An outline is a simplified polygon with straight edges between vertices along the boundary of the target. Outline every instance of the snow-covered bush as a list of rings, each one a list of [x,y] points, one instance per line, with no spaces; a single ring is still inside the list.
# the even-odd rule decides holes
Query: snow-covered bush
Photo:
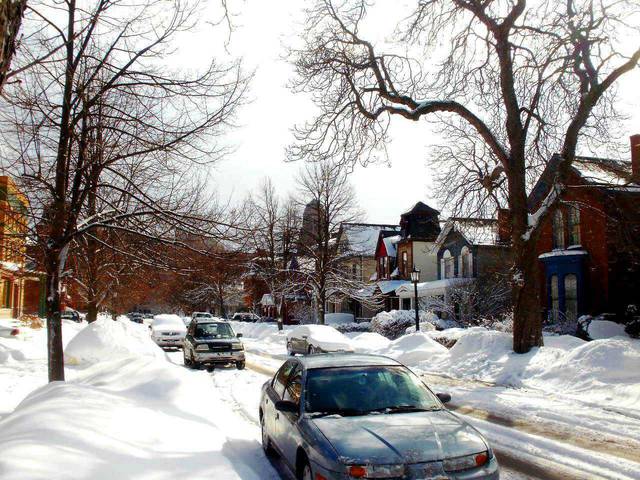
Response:
[[[367,322],[357,323],[353,322],[349,323],[334,325],[332,325],[335,329],[342,333],[361,332],[371,332],[371,323]]]
[[[583,315],[578,319],[577,336],[586,340],[594,340],[618,337],[626,337],[630,336],[626,330],[630,327],[619,323],[609,320],[610,316],[602,315],[597,316]]]
[[[490,330],[494,330],[506,333],[513,333],[513,316],[510,312],[510,314],[506,314],[498,318],[486,318],[482,319],[478,322],[478,326],[484,327]]]
[[[640,317],[634,317],[627,325],[625,329],[625,331],[630,337],[635,338],[640,338]]]
[[[415,326],[415,312],[412,310],[392,310],[389,312],[381,312],[375,315],[371,321],[371,331],[379,334],[393,340],[403,335],[410,326]],[[428,324],[433,326],[430,321],[436,316],[431,312],[419,311],[420,323]],[[425,326],[424,329],[429,330],[435,329],[435,327],[431,328]]]

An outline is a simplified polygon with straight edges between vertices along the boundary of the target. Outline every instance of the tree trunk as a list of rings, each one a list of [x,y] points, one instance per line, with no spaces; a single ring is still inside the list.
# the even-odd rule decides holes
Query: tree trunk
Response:
[[[9,71],[12,58],[15,52],[17,38],[26,4],[26,0],[3,0],[0,4],[0,94],[5,83],[7,74]]]
[[[539,275],[538,260],[532,245],[528,247],[522,247],[520,251],[515,253],[513,288],[513,348],[515,353],[527,353],[532,347],[543,346],[542,327],[542,317],[540,304]]]
[[[317,314],[318,319],[318,324],[323,325],[325,324],[325,312],[326,294],[324,290],[319,293],[318,297]]]
[[[48,381],[65,381],[61,320],[60,312],[61,308],[60,289],[60,272],[62,269],[60,263],[60,254],[58,250],[48,250],[46,256],[47,282],[46,303],[47,325],[48,359]]]
[[[87,301],[87,312],[86,319],[88,323],[91,323],[97,320],[98,306],[96,298],[92,298]]]

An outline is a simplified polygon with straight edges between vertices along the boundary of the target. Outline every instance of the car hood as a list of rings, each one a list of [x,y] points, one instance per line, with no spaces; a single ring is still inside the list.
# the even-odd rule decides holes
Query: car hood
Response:
[[[216,345],[220,344],[224,345],[231,344],[238,344],[242,342],[236,337],[230,337],[228,338],[195,338],[195,343],[199,345],[202,344],[211,344]]]
[[[488,448],[479,433],[470,426],[446,410],[441,411],[374,415],[347,417],[334,416],[317,418],[311,420],[333,446],[343,463],[381,464],[418,463],[437,461],[446,458],[468,455],[484,451]]]

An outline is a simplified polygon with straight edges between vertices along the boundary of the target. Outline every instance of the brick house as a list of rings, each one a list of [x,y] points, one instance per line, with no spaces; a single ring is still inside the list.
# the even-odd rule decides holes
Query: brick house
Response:
[[[611,313],[622,320],[630,305],[640,305],[640,134],[631,137],[632,162],[597,158],[581,157],[576,158],[571,169],[566,188],[556,208],[541,227],[541,235],[536,247],[541,267],[541,300],[545,318],[552,320],[562,319],[573,320],[583,314]],[[552,171],[559,158],[555,155],[530,194],[529,205],[532,212],[536,212],[547,195],[552,183]]]

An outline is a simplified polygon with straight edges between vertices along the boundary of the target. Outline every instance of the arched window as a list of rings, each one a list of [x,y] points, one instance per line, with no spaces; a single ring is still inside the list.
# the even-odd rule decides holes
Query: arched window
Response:
[[[561,210],[556,210],[553,217],[553,249],[565,249],[565,235],[564,220],[564,216]]]
[[[577,245],[581,245],[580,232],[580,211],[578,207],[572,205],[569,209],[568,224],[569,242],[569,246]]]
[[[450,278],[454,278],[455,274],[455,257],[452,256],[449,250],[445,250],[443,254],[444,268],[444,278],[446,279]]]
[[[410,276],[409,275],[408,264],[408,255],[407,251],[403,251],[402,254],[402,275],[406,277]]]
[[[558,319],[559,307],[559,290],[558,277],[557,275],[553,275],[550,280],[551,308],[551,320],[556,323]]]
[[[565,315],[567,321],[574,321],[577,319],[578,311],[578,289],[577,278],[575,274],[569,274],[564,277],[565,299]]]
[[[473,277],[473,258],[472,254],[470,250],[467,246],[464,246],[461,251],[459,270],[461,272],[460,276],[465,278],[469,278]]]

